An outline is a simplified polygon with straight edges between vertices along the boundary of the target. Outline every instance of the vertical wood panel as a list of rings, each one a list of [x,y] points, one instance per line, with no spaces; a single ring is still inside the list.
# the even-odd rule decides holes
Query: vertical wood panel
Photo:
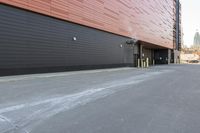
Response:
[[[162,46],[173,48],[173,37],[174,11],[173,13],[174,7],[173,0],[0,0],[1,2],[19,7],[62,19],[70,21],[84,25],[96,28],[114,33],[139,39],[148,42]]]

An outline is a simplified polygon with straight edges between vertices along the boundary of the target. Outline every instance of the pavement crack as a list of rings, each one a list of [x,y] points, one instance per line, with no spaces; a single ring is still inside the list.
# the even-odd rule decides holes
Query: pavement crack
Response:
[[[11,120],[6,117],[2,115],[0,115],[0,129],[1,133],[8,133],[13,131],[17,132],[15,131],[20,131],[20,133],[29,133],[29,132],[23,129],[20,129],[20,126],[16,124],[14,124]]]
[[[117,92],[120,91],[124,90],[124,86],[128,86],[136,84],[141,83],[152,78],[152,76],[161,75],[159,74],[170,72],[168,71],[160,71],[156,72],[150,72],[128,78],[121,80],[117,80],[107,83],[101,85],[96,88],[90,88],[80,92],[72,94],[58,96],[51,98],[40,99],[37,101],[35,101],[28,103],[21,104],[0,109],[0,114],[2,120],[3,127],[0,122],[0,129],[5,130],[6,130],[6,132],[2,133],[7,133],[11,131],[15,131],[21,133],[27,133],[29,132],[25,130],[27,130],[31,131],[34,128],[39,124],[49,118],[56,115],[57,114],[74,108],[78,106],[82,106],[89,103],[89,102],[94,101],[100,99]],[[11,121],[7,118],[9,115],[12,119]],[[7,117],[1,116],[1,115],[2,113]],[[10,130],[7,132],[7,130],[8,129]]]

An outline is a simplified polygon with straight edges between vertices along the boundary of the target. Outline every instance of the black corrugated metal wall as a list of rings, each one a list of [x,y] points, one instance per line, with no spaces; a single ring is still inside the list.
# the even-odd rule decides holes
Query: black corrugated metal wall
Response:
[[[55,71],[59,70],[59,68],[66,69],[71,68],[71,69],[75,68],[79,69],[82,66],[100,66],[129,65],[133,63],[133,48],[129,46],[126,46],[125,42],[128,38],[109,33],[102,31],[79,25],[60,20],[46,16],[31,12],[19,9],[5,5],[0,5],[0,75],[13,74],[28,73],[43,72],[43,71],[47,72],[52,70]],[[73,40],[73,37],[76,37],[76,41]],[[123,47],[119,46],[123,44]]]

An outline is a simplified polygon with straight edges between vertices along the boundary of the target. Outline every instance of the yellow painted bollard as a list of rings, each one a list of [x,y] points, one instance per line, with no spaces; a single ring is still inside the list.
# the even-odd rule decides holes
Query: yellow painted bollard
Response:
[[[155,64],[155,60],[153,60],[153,67]]]
[[[140,67],[140,59],[138,59],[137,66],[139,69]]]
[[[144,59],[144,68],[146,68],[147,67],[146,62]]]
[[[147,58],[146,61],[146,66],[148,69],[149,65],[149,58]]]
[[[141,68],[145,67],[144,66],[143,59],[141,59]]]

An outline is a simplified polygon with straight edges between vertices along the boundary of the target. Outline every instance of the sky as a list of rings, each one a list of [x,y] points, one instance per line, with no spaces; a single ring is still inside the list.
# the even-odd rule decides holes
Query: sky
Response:
[[[189,46],[191,46],[193,44],[193,40],[195,33],[197,29],[200,31],[200,0],[180,0],[182,4],[182,23],[184,35],[183,37],[184,41],[184,45]]]

